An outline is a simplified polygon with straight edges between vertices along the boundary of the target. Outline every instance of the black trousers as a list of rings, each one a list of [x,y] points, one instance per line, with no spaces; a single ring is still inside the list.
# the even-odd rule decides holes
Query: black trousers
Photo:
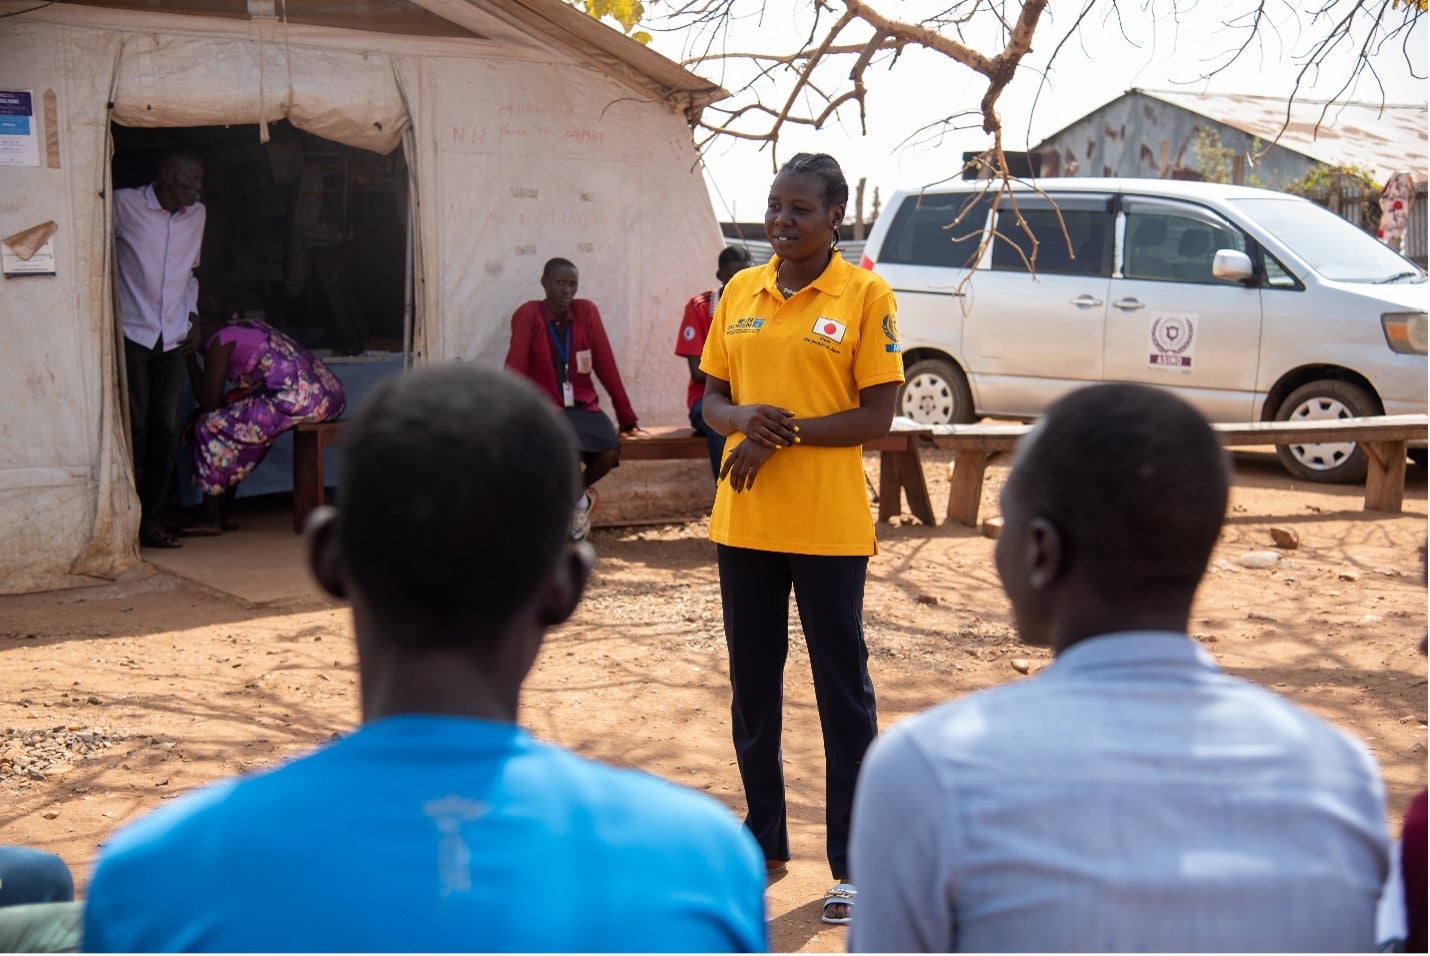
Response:
[[[141,506],[141,528],[158,527],[163,515],[174,465],[174,456],[179,436],[178,409],[187,375],[184,356],[178,348],[163,352],[161,343],[147,349],[125,338],[125,358],[137,491]]]
[[[717,552],[732,689],[732,733],[748,808],[745,822],[769,860],[788,860],[790,855],[781,746],[783,673],[788,651],[789,595],[793,589],[808,648],[823,738],[826,769],[826,851],[834,878],[849,877],[847,850],[855,784],[864,753],[877,733],[875,697],[867,666],[867,652],[862,625],[862,607],[868,558],[861,556],[814,556],[754,550],[718,545]]]

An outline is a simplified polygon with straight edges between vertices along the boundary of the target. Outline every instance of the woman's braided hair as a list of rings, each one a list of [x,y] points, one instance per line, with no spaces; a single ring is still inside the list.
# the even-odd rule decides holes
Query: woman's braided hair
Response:
[[[779,173],[789,173],[813,176],[822,182],[825,205],[847,204],[849,192],[847,183],[839,163],[832,156],[822,153],[799,153],[794,156],[780,168]]]

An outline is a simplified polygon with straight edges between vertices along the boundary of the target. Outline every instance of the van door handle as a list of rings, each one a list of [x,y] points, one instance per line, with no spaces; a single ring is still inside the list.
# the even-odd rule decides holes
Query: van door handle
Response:
[[[963,297],[965,293],[961,285],[937,285],[931,284],[926,286],[927,290],[935,291],[948,292],[957,297]]]
[[[1103,305],[1103,301],[1089,294],[1083,294],[1069,300],[1069,303],[1079,308],[1089,308],[1098,307]]]
[[[1113,307],[1123,311],[1131,312],[1145,307],[1143,303],[1134,297],[1128,297],[1119,300],[1113,303]]]

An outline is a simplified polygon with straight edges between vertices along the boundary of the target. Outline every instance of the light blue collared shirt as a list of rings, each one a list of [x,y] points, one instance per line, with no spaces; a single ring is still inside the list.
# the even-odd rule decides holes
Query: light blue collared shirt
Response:
[[[183,340],[190,327],[190,314],[196,311],[199,288],[193,270],[198,266],[206,218],[205,206],[197,202],[170,214],[158,201],[152,184],[141,188],[114,190],[115,254],[118,274],[120,323],[126,339],[152,349],[162,332],[164,352],[173,349]]]
[[[1087,639],[1062,652],[1043,674],[953,701],[899,724],[875,741],[862,766],[854,812],[850,863],[859,893],[849,939],[850,951],[1373,951],[1376,902],[1389,865],[1383,790],[1377,765],[1361,743],[1263,688],[1220,672],[1209,654],[1181,633],[1128,632]]]

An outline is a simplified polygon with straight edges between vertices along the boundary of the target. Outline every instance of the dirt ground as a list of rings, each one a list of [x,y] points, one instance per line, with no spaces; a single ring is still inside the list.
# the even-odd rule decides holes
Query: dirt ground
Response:
[[[347,613],[308,584],[299,541],[288,529],[287,499],[241,500],[242,530],[166,552],[144,552],[157,566],[98,587],[0,598],[0,840],[49,848],[71,864],[82,892],[98,848],[114,828],[195,787],[226,776],[271,766],[351,728],[357,716],[355,663]],[[1363,513],[1360,488],[1306,485],[1288,477],[1268,452],[1239,453],[1231,513],[1195,611],[1192,632],[1229,671],[1268,686],[1357,735],[1376,754],[1386,777],[1392,833],[1411,795],[1426,784],[1426,662],[1416,648],[1426,630],[1427,594],[1417,548],[1426,542],[1426,471],[1411,466],[1404,514]],[[540,735],[598,760],[638,767],[711,794],[740,814],[744,807],[728,735],[728,696],[714,553],[702,521],[689,524],[597,529],[591,537],[601,557],[588,596],[574,620],[553,633],[524,694],[522,720]],[[883,727],[943,699],[1038,673],[1050,655],[1017,643],[993,567],[991,538],[959,526],[881,525],[866,596],[866,626]],[[842,952],[845,930],[819,922],[819,900],[831,880],[823,855],[822,753],[806,657],[798,646],[788,668],[785,743],[795,861],[767,893],[773,948],[778,951]],[[937,511],[947,499],[947,456],[930,452],[924,462]],[[985,489],[983,517],[994,516],[1005,467],[995,462]],[[1275,548],[1271,528],[1288,528],[1300,538],[1295,551]],[[1272,567],[1246,567],[1248,552],[1279,554]],[[866,459],[877,488],[878,455]]]

